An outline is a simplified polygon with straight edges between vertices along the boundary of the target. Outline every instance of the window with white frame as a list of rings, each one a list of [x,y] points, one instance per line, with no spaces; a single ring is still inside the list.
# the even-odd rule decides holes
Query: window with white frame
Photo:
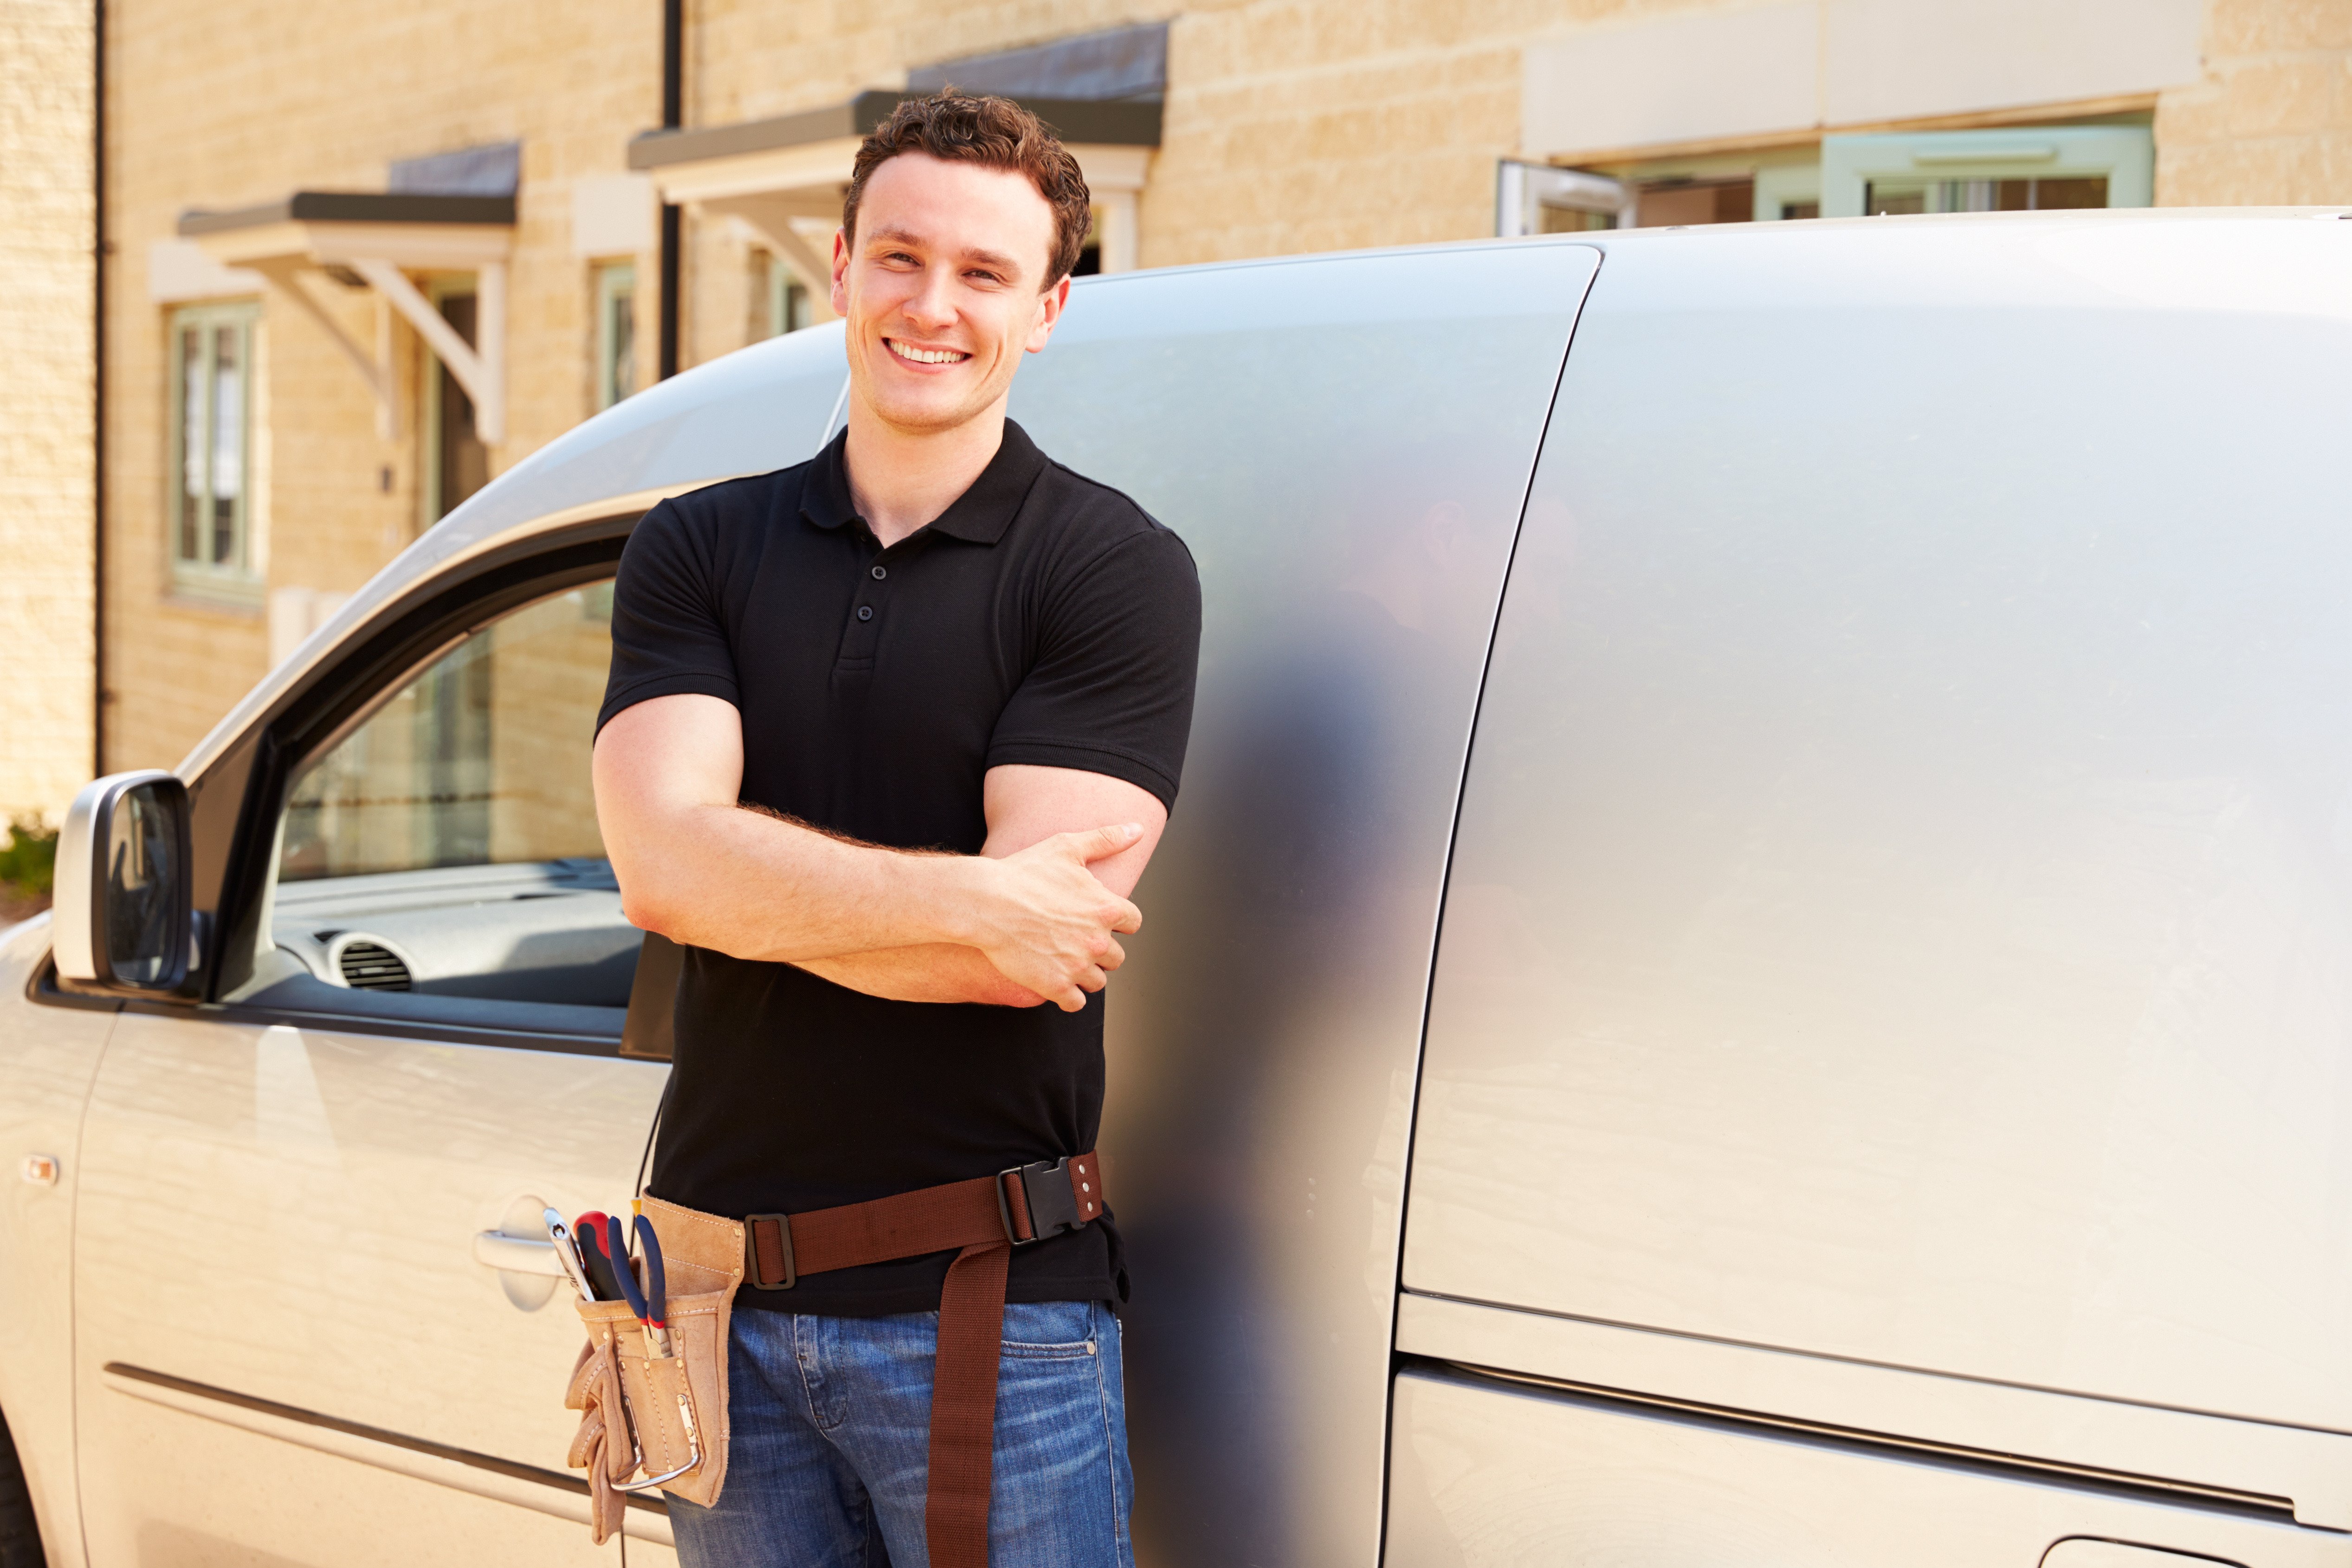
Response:
[[[596,346],[594,406],[600,412],[625,399],[636,390],[635,338],[635,268],[630,264],[611,264],[595,269]]]
[[[254,327],[259,309],[253,302],[186,307],[173,312],[170,320],[172,376],[171,550],[175,576],[184,582],[249,586],[255,578],[250,538]]]

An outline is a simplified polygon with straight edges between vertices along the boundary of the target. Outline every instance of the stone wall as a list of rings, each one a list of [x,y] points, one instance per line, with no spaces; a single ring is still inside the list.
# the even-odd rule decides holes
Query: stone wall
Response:
[[[474,145],[520,140],[522,163],[509,327],[508,438],[489,453],[495,475],[591,413],[593,329],[591,267],[572,250],[572,181],[622,171],[628,137],[659,120],[659,0],[419,0],[392,7],[296,0],[240,0],[229,9],[121,0],[110,10],[110,205],[109,587],[111,767],[171,766],[267,670],[271,650],[263,604],[212,602],[173,586],[164,528],[169,443],[168,308],[149,298],[149,250],[189,207],[227,208],[276,200],[297,189],[384,190],[390,162]],[[395,441],[381,438],[367,390],[321,329],[282,301],[266,300],[255,361],[268,418],[256,418],[254,538],[268,589],[296,587],[340,595],[359,586],[419,531],[426,445],[418,439],[419,381],[431,363],[406,326],[395,326],[404,428]],[[313,276],[309,285],[362,345],[376,341],[375,298]],[[649,319],[639,362],[652,359]]]
[[[0,378],[0,818],[31,810],[56,818],[91,768],[93,716],[92,539],[94,272],[92,11],[86,0],[12,0],[0,10],[0,271],[9,286],[0,297],[0,338],[8,344],[8,375]]]
[[[2352,5],[2345,0],[2210,0],[2203,83],[2161,96],[2155,120],[2158,203],[2168,205],[2340,204],[2352,200]]]

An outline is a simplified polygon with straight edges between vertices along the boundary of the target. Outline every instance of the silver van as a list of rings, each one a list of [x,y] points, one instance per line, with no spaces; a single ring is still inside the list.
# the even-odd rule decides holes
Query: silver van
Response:
[[[1156,1568],[1517,1564],[2128,1568],[2352,1565],[2352,214],[2011,214],[1667,230],[1204,267],[1086,280],[1013,412],[1050,455],[1139,498],[1198,558],[1206,627],[1189,772],[1110,1009],[1107,1182],[1133,1254],[1129,1342],[1139,1559]],[[607,657],[611,572],[634,520],[662,496],[809,457],[842,415],[838,328],[774,340],[646,392],[523,462],[405,551],[177,768],[91,785],[68,824],[54,915],[0,938],[0,1154],[24,1172],[0,1204],[0,1409],[52,1564],[670,1562],[660,1501],[639,1499],[620,1543],[592,1549],[560,1391],[580,1338],[536,1216],[626,1199],[665,1075],[665,975],[625,922],[590,806],[586,753]]]

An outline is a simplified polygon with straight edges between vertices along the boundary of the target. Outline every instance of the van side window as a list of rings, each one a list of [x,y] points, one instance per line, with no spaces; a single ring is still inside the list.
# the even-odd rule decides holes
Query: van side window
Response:
[[[348,991],[611,1009],[625,1007],[641,934],[626,925],[596,823],[590,774],[593,719],[609,661],[612,587],[608,580],[544,598],[474,632],[390,692],[361,722],[297,768],[282,820],[269,936],[315,980]]]

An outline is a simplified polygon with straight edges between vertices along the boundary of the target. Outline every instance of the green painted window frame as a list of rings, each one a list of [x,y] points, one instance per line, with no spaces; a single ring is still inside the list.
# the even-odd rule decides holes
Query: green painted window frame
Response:
[[[258,300],[188,305],[173,310],[168,319],[169,402],[166,544],[174,585],[246,601],[258,601],[262,582],[256,570],[252,522],[256,473],[253,460],[257,327],[262,311]],[[227,516],[231,543],[226,560],[211,546],[219,525],[216,465],[221,458],[218,351],[222,333],[232,333],[238,367],[236,454],[239,482]],[[190,495],[190,391],[204,400],[195,420],[202,495]],[[194,550],[190,550],[190,503],[198,504]],[[197,343],[193,390],[188,340],[193,333]]]
[[[1820,196],[1822,217],[1864,216],[1872,183],[1896,178],[1934,183],[1994,179],[2060,179],[2105,177],[2111,208],[2153,205],[2153,143],[2151,128],[2142,124],[2087,127],[2021,127],[1975,131],[1824,136],[1822,142]]]
[[[632,263],[614,263],[597,267],[594,277],[595,343],[593,411],[599,413],[633,394],[635,387],[635,351],[639,335],[636,315],[635,266]],[[624,310],[628,314],[625,330],[621,318]]]
[[[1754,178],[1754,221],[1786,221],[1793,217],[1784,210],[1790,206],[1811,205],[1818,212],[1822,200],[1822,166],[1816,163],[1766,166],[1758,170]]]

